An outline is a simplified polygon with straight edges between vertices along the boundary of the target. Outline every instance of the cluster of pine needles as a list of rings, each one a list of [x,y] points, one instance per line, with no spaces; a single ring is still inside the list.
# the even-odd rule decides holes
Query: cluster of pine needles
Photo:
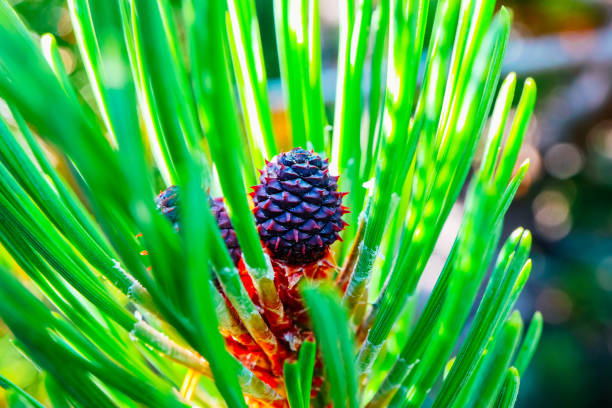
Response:
[[[273,8],[280,69],[293,146],[311,149],[330,160],[331,173],[340,175],[340,191],[347,191],[348,225],[334,251],[339,270],[335,283],[304,284],[302,293],[309,312],[325,377],[321,392],[310,400],[315,346],[308,342],[295,362],[286,362],[283,389],[273,390],[228,353],[219,329],[218,296],[211,289],[211,270],[222,280],[243,322],[262,320],[247,295],[210,212],[206,191],[222,193],[253,281],[263,283],[270,278],[270,262],[263,251],[247,197],[247,187],[256,184],[256,170],[278,153],[278,134],[273,126],[262,47],[254,0],[68,0],[69,12],[92,97],[72,86],[53,35],[33,36],[6,0],[0,0],[0,95],[11,112],[0,120],[0,242],[10,257],[0,268],[0,316],[15,337],[13,343],[45,376],[46,403],[54,407],[123,407],[246,406],[245,397],[263,406],[406,407],[512,407],[542,329],[541,315],[535,314],[524,334],[522,317],[513,307],[530,273],[530,232],[520,228],[500,243],[504,216],[529,166],[516,160],[535,103],[535,83],[528,78],[515,105],[516,76],[512,73],[499,83],[512,17],[504,7],[496,12],[494,0],[358,0],[340,1],[336,97],[332,112],[326,110],[322,87],[319,0],[274,0]],[[462,223],[452,250],[423,309],[415,313],[415,291],[448,216],[464,191]],[[178,235],[154,206],[155,193],[171,184],[182,187],[181,213],[187,221]],[[0,376],[0,386],[13,391],[12,406],[44,406],[8,379]]]

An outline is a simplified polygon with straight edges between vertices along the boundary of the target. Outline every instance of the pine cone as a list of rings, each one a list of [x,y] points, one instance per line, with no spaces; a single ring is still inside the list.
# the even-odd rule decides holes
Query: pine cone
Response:
[[[329,176],[328,160],[322,160],[319,155],[300,148],[296,148],[288,152],[277,155],[261,173],[260,184],[253,188],[254,213],[262,242],[276,259],[283,260],[290,264],[305,264],[317,261],[324,257],[329,246],[339,239],[339,233],[346,224],[340,217],[348,211],[341,203],[345,193],[338,193],[337,188],[338,176]]]
[[[241,249],[239,245],[235,231],[232,225],[224,203],[223,198],[219,197],[220,198],[209,198],[209,202],[210,206],[229,252],[234,263],[234,265],[238,265],[242,255]]]
[[[240,259],[242,254],[236,235],[230,220],[222,198],[213,198],[209,196],[209,203],[212,212],[215,218],[231,257],[235,265],[238,265]],[[158,210],[173,224],[174,228],[178,231],[180,226],[180,217],[178,204],[180,196],[178,186],[170,186],[156,197],[155,202]]]
[[[160,212],[163,215],[172,223],[174,228],[178,231],[179,227],[178,200],[179,199],[178,188],[177,186],[170,186],[160,193],[155,199],[155,203],[157,208]]]

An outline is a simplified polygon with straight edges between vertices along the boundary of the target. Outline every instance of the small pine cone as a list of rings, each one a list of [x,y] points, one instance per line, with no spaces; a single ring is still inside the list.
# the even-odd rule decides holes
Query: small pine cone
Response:
[[[209,197],[209,203],[212,212],[215,218],[231,257],[235,265],[238,265],[242,254],[236,235],[230,220],[222,198],[215,198]],[[180,224],[180,217],[178,204],[180,196],[178,186],[170,186],[156,197],[155,201],[157,208],[173,225],[176,230],[179,230]]]
[[[216,220],[222,236],[228,249],[234,264],[234,265],[238,265],[242,255],[241,249],[239,245],[235,231],[232,225],[224,203],[223,198],[210,198],[209,203]]]
[[[260,238],[274,258],[285,261],[289,264],[305,264],[314,262],[324,257],[330,245],[339,239],[339,233],[346,224],[341,217],[347,210],[341,203],[345,193],[337,192],[337,183],[338,177],[329,175],[328,160],[323,160],[319,155],[300,148],[296,148],[288,152],[277,155],[262,172],[259,185],[253,187],[254,213]]]
[[[179,227],[178,200],[179,199],[178,186],[170,186],[160,193],[155,199],[155,203],[157,208],[160,212],[163,215],[172,223],[174,228],[178,231]]]

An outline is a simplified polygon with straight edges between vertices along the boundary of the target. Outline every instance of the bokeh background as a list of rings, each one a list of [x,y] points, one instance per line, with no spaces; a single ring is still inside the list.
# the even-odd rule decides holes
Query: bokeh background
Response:
[[[542,311],[545,323],[541,343],[530,368],[522,381],[518,407],[612,407],[612,0],[508,0],[499,3],[511,8],[515,16],[513,32],[504,67],[505,72],[515,71],[522,80],[529,75],[537,80],[539,92],[535,115],[521,154],[532,161],[528,176],[508,214],[505,235],[518,226],[525,226],[533,232],[534,240],[532,276],[517,305],[525,317],[530,317],[536,309]],[[13,4],[35,33],[52,32],[58,39],[62,56],[73,81],[86,98],[90,94],[76,48],[69,17],[64,0],[12,0]],[[277,66],[271,0],[257,1],[277,131],[281,133],[287,130]],[[0,322],[0,372],[36,396],[41,393],[41,377],[25,357],[21,356],[10,343],[10,337]],[[323,79],[325,99],[333,103],[337,41],[337,0],[320,1],[323,31]],[[442,236],[420,290],[423,298],[435,280],[435,274],[454,238],[450,232]],[[450,229],[459,222],[462,213],[455,211],[448,220]],[[0,407],[4,406],[4,391],[0,389]]]

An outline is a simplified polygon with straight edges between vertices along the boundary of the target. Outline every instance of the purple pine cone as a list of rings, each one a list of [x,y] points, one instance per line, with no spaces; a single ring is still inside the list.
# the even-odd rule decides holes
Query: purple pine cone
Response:
[[[337,188],[338,176],[329,176],[328,160],[323,160],[319,155],[300,148],[295,148],[289,152],[280,154],[267,164],[260,177],[260,184],[253,187],[254,214],[256,219],[258,231],[262,241],[275,258],[283,260],[291,264],[305,264],[321,259],[331,244],[339,238],[339,233],[346,225],[341,216],[349,211],[342,205],[342,199],[346,193],[338,193]]]
[[[209,203],[212,212],[215,218],[229,252],[235,265],[237,265],[242,255],[235,232],[231,223],[222,198],[215,198],[209,197]],[[180,224],[180,217],[178,204],[180,196],[178,186],[170,186],[156,197],[155,201],[157,208],[173,225],[176,230],[179,230]]]
[[[222,198],[210,198],[209,202],[212,211],[215,217],[222,236],[228,249],[234,264],[237,266],[242,254],[235,231],[232,225]]]

